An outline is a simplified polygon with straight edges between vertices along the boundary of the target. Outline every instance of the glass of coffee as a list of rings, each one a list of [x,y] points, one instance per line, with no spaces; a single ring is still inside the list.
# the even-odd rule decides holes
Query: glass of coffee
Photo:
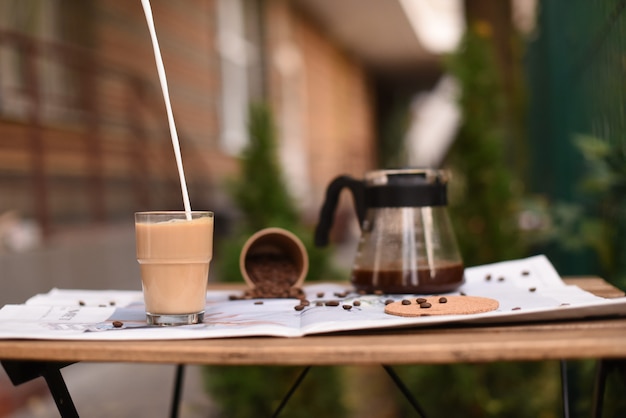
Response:
[[[148,324],[167,326],[199,323],[203,321],[210,262],[212,258],[213,246],[214,213],[207,211],[154,211],[135,213],[135,226],[137,259],[140,265],[142,285]]]

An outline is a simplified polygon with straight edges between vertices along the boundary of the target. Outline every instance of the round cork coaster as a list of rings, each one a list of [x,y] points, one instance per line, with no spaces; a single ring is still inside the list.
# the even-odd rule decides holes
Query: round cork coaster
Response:
[[[492,311],[497,309],[499,305],[498,301],[490,298],[473,296],[429,296],[420,298],[414,297],[409,298],[386,305],[385,309],[385,313],[393,315],[408,317],[442,315],[459,315],[481,313]]]

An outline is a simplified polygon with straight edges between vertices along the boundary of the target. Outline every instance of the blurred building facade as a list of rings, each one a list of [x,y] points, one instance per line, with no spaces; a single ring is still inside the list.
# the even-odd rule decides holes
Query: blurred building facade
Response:
[[[314,218],[326,185],[337,174],[359,175],[376,166],[376,142],[380,105],[390,80],[412,79],[419,71],[437,73],[436,60],[422,49],[399,1],[385,2],[282,0],[191,0],[183,2],[152,0],[151,5],[166,72],[192,208],[229,209],[223,180],[238,173],[238,155],[247,142],[246,117],[249,103],[263,101],[271,105],[279,135],[280,155],[288,183],[308,219]],[[134,210],[182,208],[180,188],[151,42],[140,1],[110,0],[2,0],[0,8],[0,213],[11,211],[36,221],[48,237],[64,227],[130,221]]]

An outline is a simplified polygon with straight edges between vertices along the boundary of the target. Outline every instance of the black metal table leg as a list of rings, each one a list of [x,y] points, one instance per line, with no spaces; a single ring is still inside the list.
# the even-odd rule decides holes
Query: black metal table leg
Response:
[[[39,377],[43,377],[47,384],[51,394],[62,417],[72,418],[79,416],[73,402],[63,378],[60,369],[74,363],[45,362],[35,361],[24,361],[2,360],[1,363],[12,383],[16,386],[30,381]]]
[[[604,401],[608,376],[616,372],[621,379],[622,384],[626,384],[626,359],[599,359],[597,363],[594,387],[593,404],[592,417],[597,418],[601,418],[604,411]]]
[[[278,416],[293,394],[308,373],[312,366],[307,366],[300,374],[288,392],[285,396],[276,410],[272,416],[274,418]]]
[[[562,398],[563,418],[570,418],[569,403],[569,386],[567,366],[567,362],[564,360],[560,360],[560,365],[561,387]]]
[[[420,416],[425,418],[426,416],[425,412],[400,378],[392,367],[387,365],[382,365],[382,366],[391,378],[398,388],[409,402],[413,408]]]
[[[184,377],[185,365],[179,364],[176,369],[174,389],[170,413],[170,418],[177,418],[179,413],[179,409],[182,390],[183,381]]]
[[[592,418],[601,418],[603,411],[603,404],[606,385],[606,382],[610,367],[607,360],[603,359],[597,361],[595,380],[594,386],[593,401],[593,405]]]

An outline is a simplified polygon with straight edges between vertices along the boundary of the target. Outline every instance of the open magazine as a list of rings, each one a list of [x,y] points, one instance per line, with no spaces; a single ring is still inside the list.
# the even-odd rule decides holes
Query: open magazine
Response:
[[[108,340],[150,340],[215,338],[251,336],[301,337],[307,335],[343,331],[397,327],[418,327],[460,322],[491,323],[552,320],[626,315],[626,298],[607,299],[598,297],[575,286],[565,284],[547,258],[541,255],[529,258],[467,268],[465,272],[465,282],[453,295],[461,294],[496,299],[500,305],[497,310],[480,314],[407,317],[388,315],[384,310],[386,301],[405,299],[408,295],[360,295],[352,291],[350,285],[334,283],[307,283],[303,289],[310,304],[300,311],[293,308],[300,303],[297,299],[230,300],[235,291],[211,291],[207,293],[205,316],[203,324],[170,327],[146,326],[142,293],[138,291],[55,289],[47,293],[36,295],[20,305],[5,305],[0,311],[0,339]],[[339,302],[338,306],[329,306],[324,302],[332,299]],[[486,280],[487,276],[499,279]]]

